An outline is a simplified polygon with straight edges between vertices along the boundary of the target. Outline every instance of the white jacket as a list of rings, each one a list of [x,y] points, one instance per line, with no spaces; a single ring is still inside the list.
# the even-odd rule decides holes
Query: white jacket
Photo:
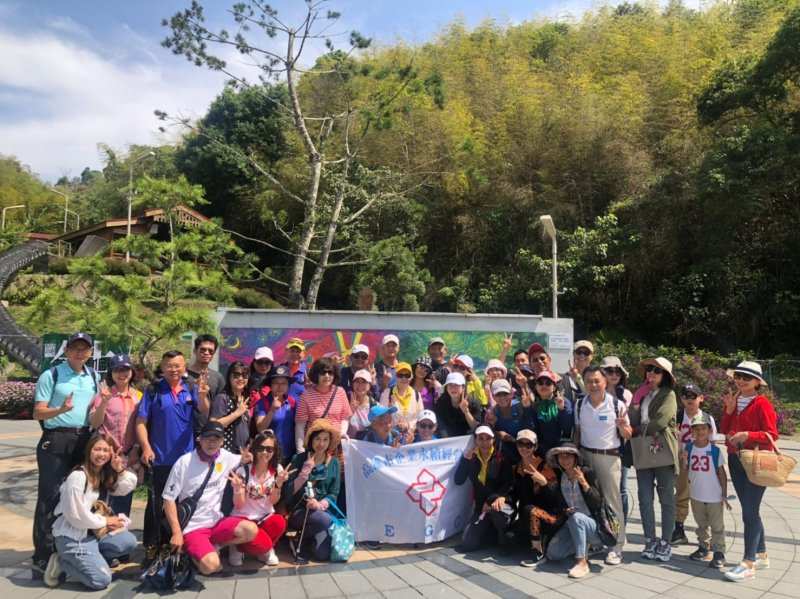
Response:
[[[72,472],[62,484],[60,488],[60,498],[54,512],[58,517],[54,523],[52,532],[54,537],[65,536],[74,540],[81,541],[88,535],[88,531],[101,528],[106,526],[106,517],[91,513],[91,507],[99,497],[99,492],[88,485],[85,472],[79,469]],[[119,474],[115,488],[109,491],[110,495],[124,496],[133,491],[137,484],[137,476],[128,469]]]

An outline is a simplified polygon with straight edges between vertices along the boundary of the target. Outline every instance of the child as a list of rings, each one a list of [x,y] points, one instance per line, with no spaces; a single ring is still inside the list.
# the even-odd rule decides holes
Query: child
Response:
[[[414,439],[414,443],[433,440],[440,438],[436,435],[437,423],[437,418],[435,413],[431,410],[425,410],[421,412],[416,424],[416,434]]]
[[[702,412],[700,407],[704,399],[702,391],[695,385],[690,383],[683,387],[680,395],[681,405],[677,414],[679,446],[679,452],[686,452],[686,445],[692,440],[691,421],[699,413],[705,413],[710,421],[712,440],[717,431],[713,417],[709,414]],[[676,485],[675,495],[676,507],[676,519],[674,531],[671,540],[671,545],[690,544],[684,529],[684,524],[689,511],[689,493],[688,472],[682,461]]]
[[[724,506],[730,509],[726,499],[727,495],[727,478],[724,466],[724,454],[719,447],[711,443],[712,421],[709,415],[699,411],[691,421],[691,430],[693,441],[688,443],[684,454],[688,475],[692,512],[697,523],[698,549],[689,557],[694,560],[706,562],[709,558],[709,527],[711,531],[711,548],[713,552],[709,566],[722,569],[725,565],[724,546]]]

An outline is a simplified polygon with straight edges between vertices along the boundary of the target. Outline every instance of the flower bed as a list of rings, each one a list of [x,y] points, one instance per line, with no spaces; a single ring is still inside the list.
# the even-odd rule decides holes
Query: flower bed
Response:
[[[35,383],[19,382],[8,382],[4,383],[0,383],[0,415],[6,418],[17,419],[31,419],[33,411],[35,386]]]

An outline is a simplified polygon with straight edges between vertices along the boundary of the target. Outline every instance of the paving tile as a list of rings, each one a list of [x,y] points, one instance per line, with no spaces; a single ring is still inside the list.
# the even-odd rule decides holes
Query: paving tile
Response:
[[[619,599],[620,596],[611,594],[588,585],[582,581],[577,583],[569,584],[559,589],[558,592],[574,599]],[[627,593],[627,597],[630,597],[630,588]]]
[[[662,593],[675,586],[677,583],[653,577],[645,573],[640,573],[615,567],[607,570],[599,580],[606,581],[617,581],[631,587],[639,587],[635,589],[631,588],[631,596],[635,595],[637,599],[640,599],[639,589],[645,589],[658,593]]]
[[[776,584],[770,589],[769,588],[770,593],[777,593],[793,597],[797,597],[800,592],[800,587],[797,583],[785,582],[781,582]]]
[[[629,583],[612,578],[608,576],[590,576],[582,583],[586,585],[619,597],[629,597],[635,594],[636,599],[647,599],[657,594],[655,591],[640,587],[633,587]]]
[[[566,599],[568,596],[554,590],[549,590],[542,593],[536,594],[536,599]]]
[[[270,597],[282,599],[306,599],[306,594],[302,584],[298,576],[283,576],[279,577],[271,577],[269,580],[269,587]]]
[[[269,599],[270,595],[269,588],[269,578],[263,577],[257,578],[237,578],[234,599]]]
[[[345,596],[349,599],[384,599],[383,594],[376,592],[371,592],[367,593],[362,593],[351,595]]]
[[[453,572],[438,564],[426,559],[415,564],[419,568],[435,578],[439,581],[445,582],[453,580],[460,579],[460,575]]]
[[[745,584],[738,584],[725,580],[721,577],[713,579],[698,577],[694,578],[683,586],[720,595],[737,599],[756,599],[763,594],[762,590],[750,587]]]
[[[353,595],[364,594],[375,591],[374,587],[371,585],[363,573],[359,571],[347,571],[330,574],[333,580],[344,595]]]
[[[410,587],[405,587],[407,588],[383,591],[383,596],[387,599],[420,599],[421,594],[414,589]]]
[[[533,596],[539,596],[537,595],[550,589],[540,584],[531,579],[524,578],[506,570],[491,573],[490,577],[508,585],[513,589],[518,590]]]
[[[445,583],[436,583],[434,584],[424,585],[415,587],[416,591],[420,593],[424,597],[428,599],[457,599],[465,597],[456,591]]]
[[[456,591],[469,599],[491,599],[496,598],[499,596],[490,592],[466,579],[462,579],[448,583],[448,585]]]
[[[401,579],[387,568],[376,568],[366,571],[362,571],[367,579],[374,588],[382,592],[390,590],[401,589],[410,585],[407,582]]]
[[[567,569],[556,571],[547,571],[537,568],[528,568],[519,567],[507,570],[520,577],[528,579],[544,587],[551,589],[557,589],[570,582],[567,576]]]
[[[205,588],[202,592],[203,599],[233,599],[236,585],[236,579],[232,577],[227,579],[212,579],[204,580],[203,584]]]
[[[342,594],[335,582],[330,573],[318,573],[314,574],[301,574],[300,579],[306,594],[309,599],[319,599],[336,596]]]
[[[468,575],[474,571],[473,567],[468,565],[461,561],[454,559],[454,554],[425,554],[425,560],[440,566],[458,575]]]
[[[437,582],[435,578],[421,569],[415,564],[403,564],[388,567],[395,574],[403,580],[406,581],[409,586],[416,587],[428,584],[433,584]]]
[[[679,586],[673,588],[662,594],[662,597],[667,597],[671,599],[723,599],[725,596],[703,590],[685,586]]]
[[[6,578],[0,579],[0,596],[16,599],[36,599],[51,590],[43,585],[42,581],[34,581],[30,579],[30,573],[28,570],[23,577]]]
[[[500,567],[492,556],[487,552],[478,552],[470,554],[455,554],[449,557],[471,568],[476,569],[484,573],[491,572],[500,569]]]

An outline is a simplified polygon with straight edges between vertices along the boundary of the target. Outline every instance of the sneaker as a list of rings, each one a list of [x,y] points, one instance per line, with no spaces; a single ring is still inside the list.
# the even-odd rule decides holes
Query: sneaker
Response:
[[[660,540],[655,550],[655,559],[663,562],[667,562],[670,560],[672,552],[672,546],[664,540]]]
[[[239,567],[243,565],[243,553],[238,550],[235,545],[230,545],[228,552],[229,552],[228,557],[229,564],[234,567]]]
[[[582,562],[575,565],[569,570],[568,575],[569,578],[578,579],[585,577],[590,571],[589,566],[587,562]]]
[[[699,548],[688,557],[692,560],[704,562],[709,560],[711,557],[710,551],[705,547],[697,547]]]
[[[670,542],[671,545],[676,546],[680,545],[689,544],[689,540],[686,536],[683,523],[676,522],[675,526]]]
[[[725,555],[721,552],[717,551],[713,553],[713,557],[708,566],[720,569],[725,567]]]
[[[750,568],[743,564],[739,564],[734,568],[724,573],[724,577],[730,581],[739,582],[749,580],[755,578],[755,568]]]
[[[47,570],[48,560],[41,560],[33,559],[31,567],[32,577],[33,580],[43,580],[44,572]]]
[[[360,543],[364,547],[369,550],[376,550],[380,548],[381,546],[381,542],[375,541],[364,541]]]
[[[54,552],[50,557],[45,570],[43,578],[45,584],[51,588],[55,588],[59,585],[59,581],[62,571],[58,554]]]
[[[616,566],[621,564],[623,560],[621,555],[615,551],[609,551],[605,558],[604,563],[607,565]]]
[[[532,568],[536,566],[540,562],[541,562],[544,556],[538,549],[533,549],[530,557],[526,559],[520,561],[520,566],[528,568]]]
[[[655,551],[658,544],[658,540],[647,540],[643,549],[641,553],[642,558],[650,560],[655,559]]]
[[[265,563],[270,566],[275,566],[279,564],[279,559],[274,550],[275,549],[270,549],[270,551],[265,554],[266,558]]]
[[[767,554],[763,554],[762,557],[757,556],[755,561],[754,566],[756,570],[764,570],[770,568],[770,562]]]

